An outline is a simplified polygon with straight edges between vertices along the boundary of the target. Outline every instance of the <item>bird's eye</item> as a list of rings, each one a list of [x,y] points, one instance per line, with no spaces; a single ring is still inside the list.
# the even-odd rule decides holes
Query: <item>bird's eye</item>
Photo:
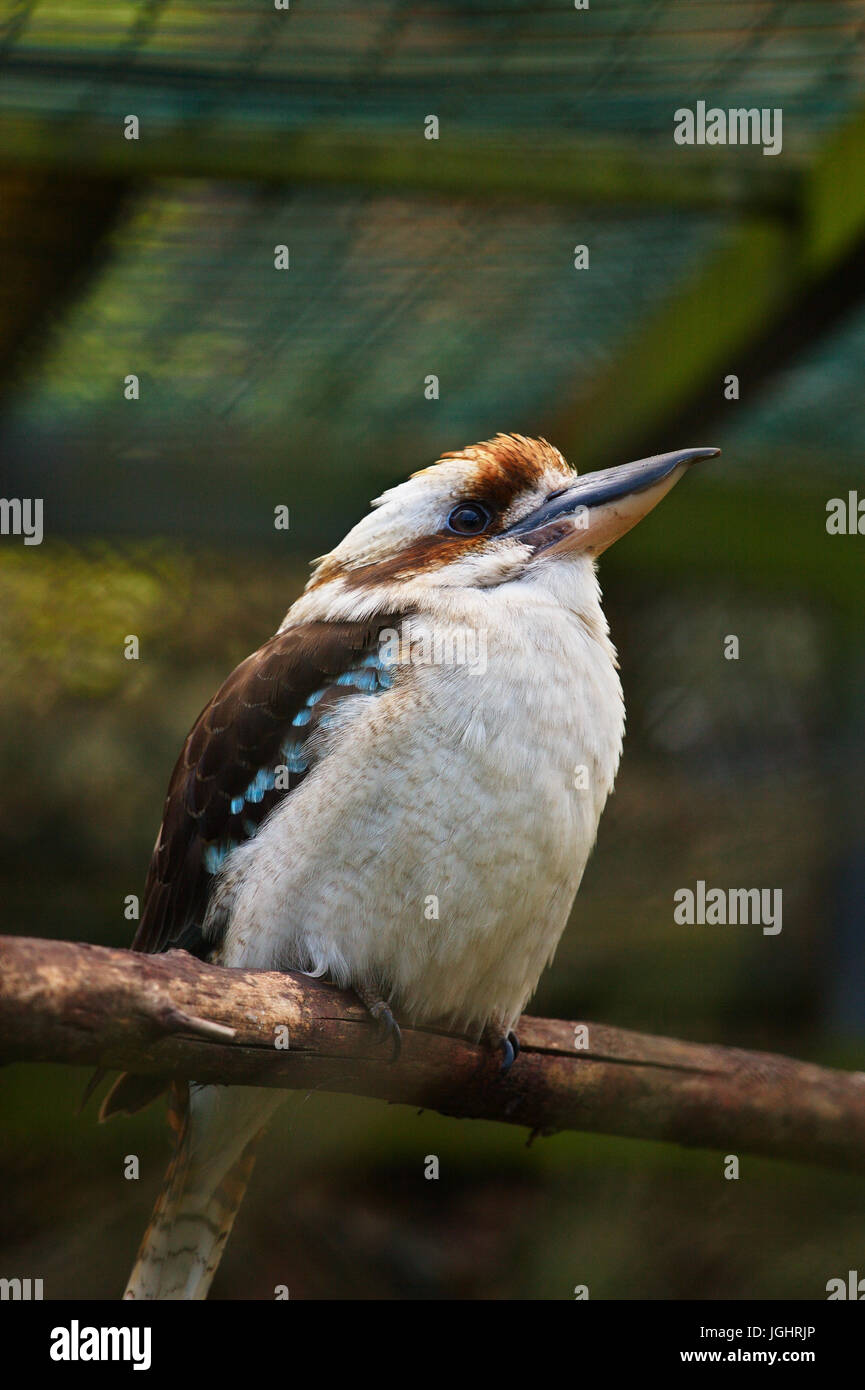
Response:
[[[447,519],[448,528],[455,533],[462,535],[474,535],[482,533],[489,523],[491,518],[490,514],[486,507],[476,502],[466,502],[458,505],[450,513]]]

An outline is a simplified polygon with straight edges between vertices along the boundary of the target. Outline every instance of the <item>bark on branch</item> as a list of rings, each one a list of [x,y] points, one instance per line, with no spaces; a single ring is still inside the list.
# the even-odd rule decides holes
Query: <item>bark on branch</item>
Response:
[[[152,956],[84,944],[10,937],[0,938],[0,1061],[49,1061],[181,1076],[198,1081],[348,1092],[433,1109],[452,1116],[492,1119],[544,1132],[574,1129],[825,1164],[861,1171],[865,1168],[865,1074],[831,1070],[779,1056],[647,1036],[588,1022],[586,1048],[575,1048],[575,1024],[525,1016],[518,1025],[522,1053],[507,1077],[499,1076],[497,1059],[463,1039],[431,1030],[403,1029],[403,1056],[393,1065],[355,996],[301,975],[225,969],[201,963],[182,951]],[[274,1045],[288,1028],[289,1050]]]

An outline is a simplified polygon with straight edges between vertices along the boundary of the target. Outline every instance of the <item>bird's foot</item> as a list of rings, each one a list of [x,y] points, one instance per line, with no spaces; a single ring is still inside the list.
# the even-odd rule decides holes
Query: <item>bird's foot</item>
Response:
[[[377,1023],[378,1042],[382,1044],[391,1042],[391,1062],[395,1063],[400,1057],[402,1043],[401,1030],[388,1003],[378,995],[376,991],[356,988],[355,991],[370,1016]]]
[[[503,1075],[508,1072],[519,1055],[520,1051],[519,1039],[513,1030],[504,1033],[500,1027],[489,1023],[482,1034],[482,1043],[493,1051],[501,1051],[503,1058],[499,1073]]]

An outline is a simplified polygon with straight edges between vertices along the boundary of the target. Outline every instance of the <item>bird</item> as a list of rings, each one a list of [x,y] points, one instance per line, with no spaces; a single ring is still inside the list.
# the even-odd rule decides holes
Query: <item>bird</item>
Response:
[[[355,991],[398,1065],[400,1025],[437,1024],[493,1051],[504,1073],[518,1061],[517,1023],[565,929],[620,762],[626,716],[617,658],[602,606],[596,559],[649,512],[694,463],[717,455],[717,448],[687,448],[581,475],[543,438],[503,434],[445,455],[386,491],[334,549],[314,563],[309,581],[273,636],[236,667],[197,719],[174,767],[148,872],[133,949],[149,953],[179,948],[221,966],[306,972]],[[201,1085],[132,1074],[120,1075],[102,1104],[100,1118],[136,1111],[167,1088],[176,1149],[123,1297],[137,1300],[205,1299],[252,1171],[257,1146],[283,1095],[274,1089]]]

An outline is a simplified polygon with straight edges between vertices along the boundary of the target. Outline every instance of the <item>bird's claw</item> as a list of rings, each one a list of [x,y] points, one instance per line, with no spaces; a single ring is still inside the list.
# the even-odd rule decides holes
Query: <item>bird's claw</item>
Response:
[[[392,1049],[390,1061],[394,1063],[400,1058],[402,1043],[401,1031],[390,1007],[377,988],[356,984],[354,988],[357,995],[370,1017],[377,1024],[377,1039],[380,1045],[390,1041]]]
[[[390,1041],[392,1050],[390,1060],[393,1064],[400,1058],[402,1043],[401,1030],[391,1010],[386,1004],[382,1003],[380,1006],[370,1011],[377,1024],[378,1041],[381,1046]]]
[[[500,1070],[500,1074],[504,1075],[509,1071],[520,1052],[520,1044],[517,1036],[512,1029],[507,1035],[501,1037],[497,1043],[504,1056]]]

